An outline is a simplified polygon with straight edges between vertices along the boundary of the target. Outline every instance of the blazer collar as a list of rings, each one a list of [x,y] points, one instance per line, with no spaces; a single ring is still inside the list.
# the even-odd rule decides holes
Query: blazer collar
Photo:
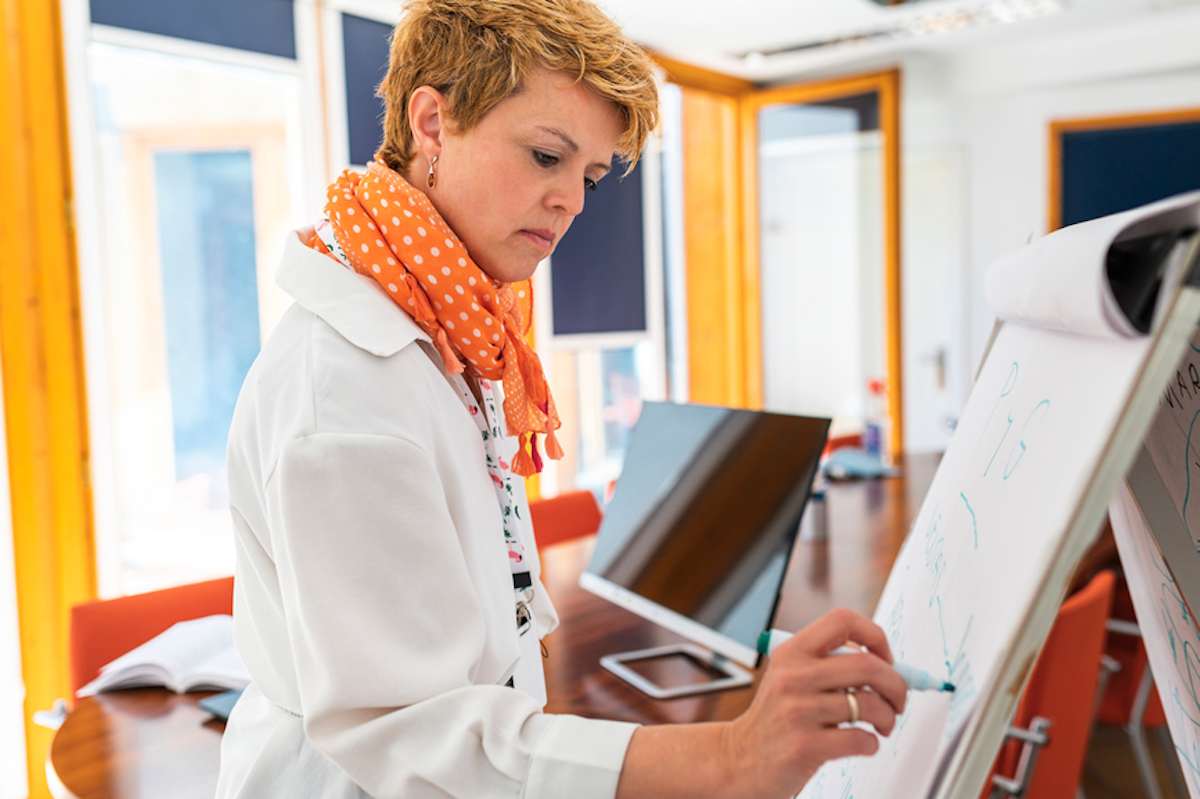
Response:
[[[312,249],[303,243],[297,231],[288,234],[281,265],[276,278],[276,283],[306,309],[318,316],[354,345],[377,356],[386,357],[393,355],[414,340],[430,341],[430,337],[400,308],[392,301],[375,281],[351,271],[326,255]]]

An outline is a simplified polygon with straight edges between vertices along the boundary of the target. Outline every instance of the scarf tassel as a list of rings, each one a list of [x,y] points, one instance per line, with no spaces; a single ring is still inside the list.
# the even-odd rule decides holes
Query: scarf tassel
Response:
[[[512,469],[514,473],[524,477],[528,477],[541,472],[544,464],[537,442],[537,433],[527,432],[518,435],[518,449],[512,461]]]
[[[535,468],[535,462],[526,448],[526,444],[527,438],[531,439],[533,434],[527,433],[522,433],[518,438],[518,449],[512,461],[512,469],[514,473],[523,477],[528,477],[538,473],[539,469]]]
[[[550,430],[546,436],[545,443],[546,454],[553,460],[559,460],[563,458],[564,453],[561,446],[553,430]]]
[[[529,437],[530,441],[530,447],[534,468],[537,473],[541,473],[543,466],[543,461],[538,448],[537,441],[537,437],[536,433],[530,433]]]
[[[454,374],[460,374],[464,371],[464,367],[451,346],[446,333],[444,329],[439,328],[436,335],[436,342],[440,355],[450,372]]]

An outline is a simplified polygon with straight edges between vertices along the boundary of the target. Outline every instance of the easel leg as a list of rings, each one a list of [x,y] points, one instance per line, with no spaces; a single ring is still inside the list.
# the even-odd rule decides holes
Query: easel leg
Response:
[[[1146,738],[1143,722],[1153,686],[1153,677],[1148,664],[1142,674],[1133,704],[1130,719],[1126,727],[1134,752],[1143,784],[1148,799],[1164,799],[1155,774],[1153,761]]]
[[[1162,794],[1155,775],[1153,761],[1148,745],[1143,727],[1139,724],[1130,724],[1126,729],[1129,736],[1145,791],[1147,799],[1163,799]]]

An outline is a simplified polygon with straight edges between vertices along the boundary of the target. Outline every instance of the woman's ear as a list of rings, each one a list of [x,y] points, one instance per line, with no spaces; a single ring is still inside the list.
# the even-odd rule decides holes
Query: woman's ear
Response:
[[[415,155],[423,156],[427,160],[441,153],[443,143],[442,139],[446,121],[444,117],[445,99],[441,92],[431,86],[425,85],[414,90],[409,98],[408,107],[408,115],[413,137]]]

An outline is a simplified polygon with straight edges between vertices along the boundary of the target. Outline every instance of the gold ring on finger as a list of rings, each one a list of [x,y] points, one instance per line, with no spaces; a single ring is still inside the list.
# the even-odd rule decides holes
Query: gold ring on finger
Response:
[[[845,693],[850,713],[849,723],[853,724],[857,724],[860,720],[858,700],[853,690],[848,688]]]

